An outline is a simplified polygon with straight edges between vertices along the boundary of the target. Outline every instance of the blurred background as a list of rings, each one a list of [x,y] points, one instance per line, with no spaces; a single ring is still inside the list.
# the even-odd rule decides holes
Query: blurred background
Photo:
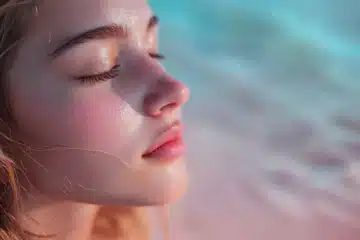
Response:
[[[189,85],[192,91],[191,99],[185,108],[184,115],[187,126],[185,136],[189,146],[188,163],[191,181],[187,195],[171,207],[171,232],[173,240],[242,240],[284,239],[301,240],[351,240],[360,238],[360,163],[357,159],[360,153],[360,24],[359,1],[355,0],[256,0],[251,1],[229,0],[216,1],[194,0],[168,1],[152,0],[149,2],[160,17],[160,51],[167,57],[164,63],[169,72]]]

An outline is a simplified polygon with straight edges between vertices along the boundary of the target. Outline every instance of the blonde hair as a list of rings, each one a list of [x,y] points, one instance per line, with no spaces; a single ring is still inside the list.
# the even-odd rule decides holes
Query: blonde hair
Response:
[[[16,174],[19,168],[15,161],[11,159],[12,144],[9,128],[10,124],[13,120],[11,114],[11,106],[8,95],[7,78],[7,74],[6,70],[9,69],[16,51],[18,43],[22,40],[26,30],[26,23],[30,16],[36,15],[38,10],[35,0],[0,0],[0,100],[0,169],[1,173],[0,177],[0,239],[6,240],[10,239],[23,240],[28,239],[30,235],[36,235],[23,230],[17,218],[21,212],[21,203],[19,195],[20,185],[17,179]],[[93,228],[93,234],[98,235],[116,236],[120,239],[149,240],[148,218],[145,213],[145,209],[140,207],[120,206],[115,207],[101,207],[95,220]]]

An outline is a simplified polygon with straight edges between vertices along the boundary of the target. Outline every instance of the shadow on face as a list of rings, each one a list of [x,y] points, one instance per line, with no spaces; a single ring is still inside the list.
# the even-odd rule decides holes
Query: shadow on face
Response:
[[[65,0],[63,1],[45,1],[37,7],[36,15],[29,20],[29,30],[18,50],[9,75],[9,84],[12,114],[16,122],[15,136],[31,148],[26,157],[22,156],[27,175],[36,188],[46,194],[57,198],[104,204],[109,203],[131,203],[141,205],[163,204],[175,199],[183,193],[187,184],[187,177],[182,155],[165,162],[160,159],[144,159],[144,153],[159,137],[166,130],[181,118],[181,106],[188,100],[189,90],[185,85],[165,72],[159,61],[162,57],[157,51],[157,43],[156,34],[158,19],[151,11],[145,1],[105,0]]]

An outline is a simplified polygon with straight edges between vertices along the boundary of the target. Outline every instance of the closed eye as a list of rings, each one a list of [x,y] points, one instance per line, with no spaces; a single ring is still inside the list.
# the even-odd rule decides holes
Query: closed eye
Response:
[[[83,83],[90,84],[96,83],[102,81],[106,81],[110,79],[112,79],[118,76],[120,69],[120,64],[119,66],[118,64],[114,66],[108,71],[94,75],[92,75],[76,77],[76,80],[78,80]]]
[[[120,69],[121,66],[117,64],[117,65],[114,66],[108,71],[94,75],[92,75],[76,77],[76,80],[78,80],[83,83],[89,84],[93,84],[102,81],[106,81],[114,78],[118,76]],[[152,58],[156,59],[161,60],[165,59],[165,56],[163,54],[157,53],[151,53],[150,51],[149,56]]]

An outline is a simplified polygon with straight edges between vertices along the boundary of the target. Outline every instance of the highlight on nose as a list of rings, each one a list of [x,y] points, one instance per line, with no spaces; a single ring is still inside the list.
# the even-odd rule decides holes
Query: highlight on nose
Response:
[[[144,110],[147,115],[154,117],[158,117],[168,112],[171,112],[182,106],[189,98],[190,92],[189,88],[183,83],[169,76],[160,81],[156,84],[155,88],[146,95],[144,99]]]

